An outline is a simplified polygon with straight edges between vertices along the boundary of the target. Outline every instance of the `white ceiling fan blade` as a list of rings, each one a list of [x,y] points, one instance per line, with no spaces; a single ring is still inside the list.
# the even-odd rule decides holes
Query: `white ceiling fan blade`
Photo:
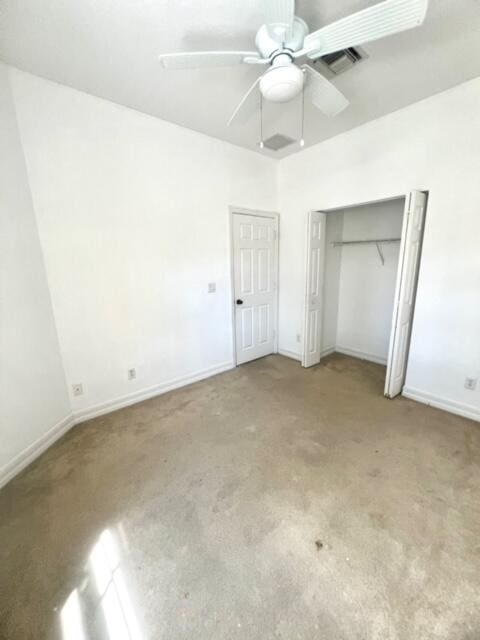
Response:
[[[387,0],[344,18],[332,24],[322,28],[306,36],[303,51],[311,58],[317,57],[376,40],[412,28],[420,26],[424,21],[428,5],[428,0]]]
[[[260,81],[261,75],[248,90],[232,114],[228,122],[229,127],[235,119],[239,123],[245,122],[254,114],[260,104],[253,99],[252,95]]]
[[[192,52],[180,53],[160,54],[159,59],[162,65],[168,69],[186,69],[206,67],[230,66],[245,63],[256,63],[262,60],[257,52],[245,51],[211,51],[209,52]]]
[[[349,105],[349,101],[334,85],[318,72],[306,64],[301,67],[306,71],[305,92],[306,97],[323,113],[329,117],[333,117],[337,115]]]
[[[293,24],[295,13],[295,0],[263,0],[264,11],[263,9],[265,23],[267,26],[270,36],[280,43],[284,41],[286,37],[290,32]]]

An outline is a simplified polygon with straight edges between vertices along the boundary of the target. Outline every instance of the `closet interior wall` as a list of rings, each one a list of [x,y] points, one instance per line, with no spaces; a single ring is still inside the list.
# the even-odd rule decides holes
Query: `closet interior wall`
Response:
[[[328,213],[326,227],[325,267],[323,319],[322,330],[322,355],[335,351],[385,364],[387,360],[400,246],[400,242],[381,243],[359,244],[336,245],[332,243],[360,240],[400,238],[405,200],[401,198],[396,200],[359,206]]]

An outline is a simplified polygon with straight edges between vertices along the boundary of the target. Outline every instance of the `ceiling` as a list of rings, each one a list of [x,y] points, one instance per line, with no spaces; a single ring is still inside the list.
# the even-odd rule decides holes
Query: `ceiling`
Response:
[[[254,36],[262,21],[261,0],[86,0],[0,0],[0,59],[17,68],[250,149],[278,157],[300,150],[297,144],[276,153],[258,150],[259,118],[253,117],[247,124],[227,127],[227,122],[235,106],[260,72],[258,67],[245,65],[229,68],[171,71],[162,68],[157,59],[157,53],[223,49],[254,49]],[[431,0],[426,21],[422,27],[361,47],[370,57],[333,81],[350,100],[351,106],[335,119],[328,119],[310,105],[306,105],[305,122],[306,147],[480,75],[480,0]],[[374,4],[374,0],[297,0],[296,13],[307,21],[311,31],[348,14]],[[299,99],[286,105],[266,104],[264,112],[264,136],[279,132],[298,139],[300,130],[301,103]]]

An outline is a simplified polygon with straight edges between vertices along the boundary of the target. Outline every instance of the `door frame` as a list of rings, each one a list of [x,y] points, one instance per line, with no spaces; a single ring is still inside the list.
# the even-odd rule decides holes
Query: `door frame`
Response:
[[[429,195],[429,189],[413,189],[406,193],[369,201],[354,203],[350,203],[333,207],[322,207],[308,211],[306,218],[304,233],[305,240],[304,281],[303,324],[304,329],[302,351],[302,366],[305,366],[306,358],[306,334],[308,307],[307,298],[309,271],[309,244],[308,231],[311,214],[317,212],[321,212],[326,214],[345,209],[403,199],[405,203],[404,216],[407,216],[407,210],[411,195],[413,191],[422,191],[426,196],[426,205],[425,216],[428,207]],[[394,309],[393,309],[390,333],[390,339],[388,353],[387,370],[391,362],[392,353],[391,348],[392,336],[395,332],[396,326],[395,322],[397,310],[397,302],[395,293]],[[415,299],[413,307],[412,326],[413,327],[417,290],[418,278],[421,264],[423,243],[425,231],[425,220],[424,222],[422,236],[422,245],[420,249],[419,262],[416,278],[415,291]],[[405,242],[406,224],[406,217],[402,221],[401,243]],[[398,287],[398,283],[404,275],[402,270],[397,275],[396,292]],[[406,363],[406,370],[408,369],[409,353],[409,348]],[[323,308],[323,290],[322,288],[322,310]],[[410,330],[409,346],[410,346],[411,332]],[[325,257],[325,248],[323,254],[323,260]]]
[[[229,214],[229,240],[230,248],[229,252],[230,266],[230,286],[231,316],[233,360],[234,365],[238,366],[237,362],[236,341],[235,296],[234,246],[233,221],[234,214],[242,215],[246,215],[273,219],[275,223],[275,247],[274,266],[275,288],[275,299],[274,303],[275,309],[274,338],[274,353],[278,353],[278,331],[279,309],[279,237],[280,233],[279,226],[280,217],[278,212],[267,211],[256,209],[252,209],[230,205],[228,208]]]

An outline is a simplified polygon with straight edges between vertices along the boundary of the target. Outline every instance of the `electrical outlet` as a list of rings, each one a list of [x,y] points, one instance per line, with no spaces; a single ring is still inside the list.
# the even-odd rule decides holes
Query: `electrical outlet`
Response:
[[[296,342],[299,343],[301,342],[301,335],[302,334],[298,333],[296,335]]]
[[[210,283],[208,283],[208,293],[212,293],[216,292],[216,283],[214,282]]]
[[[73,395],[75,396],[79,396],[83,395],[83,388],[82,384],[73,384],[72,387]]]
[[[464,387],[467,389],[472,391],[476,389],[477,383],[477,379],[475,378],[471,378],[467,377],[465,378]]]
[[[128,370],[128,380],[132,380],[136,378],[136,369],[134,368],[132,368]]]

